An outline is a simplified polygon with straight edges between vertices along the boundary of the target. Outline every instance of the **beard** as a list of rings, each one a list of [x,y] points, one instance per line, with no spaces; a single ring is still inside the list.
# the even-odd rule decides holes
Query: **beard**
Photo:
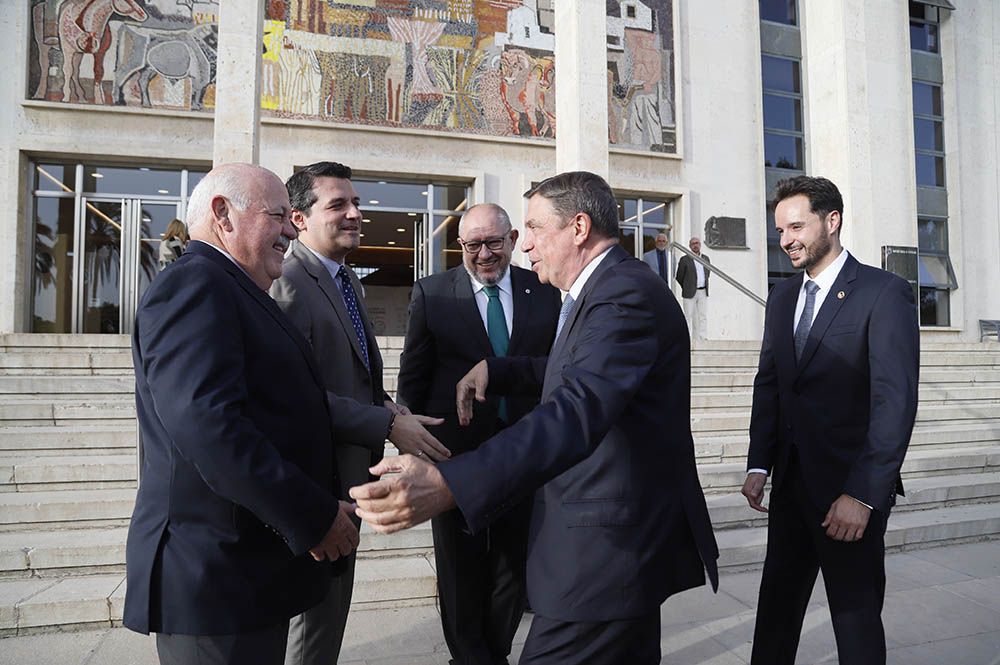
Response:
[[[474,262],[471,267],[463,263],[468,274],[479,283],[485,286],[496,286],[505,276],[509,268],[509,264],[503,264],[500,269],[488,275],[481,272]]]
[[[832,242],[829,236],[823,235],[810,245],[804,248],[804,256],[801,261],[800,265],[795,267],[802,270],[809,271],[824,259],[830,252],[832,248]]]

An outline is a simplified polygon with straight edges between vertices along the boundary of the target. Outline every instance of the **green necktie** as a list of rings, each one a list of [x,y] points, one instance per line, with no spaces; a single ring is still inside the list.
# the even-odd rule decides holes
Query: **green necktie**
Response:
[[[495,357],[506,357],[509,346],[509,337],[504,310],[499,297],[499,288],[495,286],[484,286],[483,290],[488,297],[487,312],[487,332]],[[507,423],[506,399],[501,399],[498,412],[498,418]]]

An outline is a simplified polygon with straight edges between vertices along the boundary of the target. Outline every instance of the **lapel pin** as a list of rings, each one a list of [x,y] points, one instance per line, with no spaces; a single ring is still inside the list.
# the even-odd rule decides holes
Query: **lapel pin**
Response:
[[[846,293],[843,291],[839,291],[837,295],[837,298],[842,300],[843,299],[846,297]]]
[[[526,294],[530,294],[531,292],[530,288],[528,288],[524,290]]]

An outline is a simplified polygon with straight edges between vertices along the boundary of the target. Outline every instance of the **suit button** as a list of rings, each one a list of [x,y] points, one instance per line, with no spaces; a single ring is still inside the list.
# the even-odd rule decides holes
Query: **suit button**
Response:
[[[792,427],[789,423],[787,426],[786,424],[786,429],[789,431],[793,430],[792,429]]]

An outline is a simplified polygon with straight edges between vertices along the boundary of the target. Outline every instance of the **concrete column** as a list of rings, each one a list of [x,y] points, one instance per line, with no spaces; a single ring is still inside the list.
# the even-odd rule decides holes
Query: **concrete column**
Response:
[[[220,4],[213,156],[214,165],[232,162],[245,162],[257,164],[259,160],[260,120],[260,74],[264,8],[264,0],[226,0]]]
[[[607,23],[606,4],[605,0],[559,0],[555,5],[555,50],[557,91],[556,172],[584,170],[596,173],[607,179],[609,170],[608,144],[606,27]]]
[[[815,3],[801,3],[803,18],[802,29],[808,175],[825,175],[837,184],[845,198],[845,220],[841,237],[846,247],[863,262],[880,266],[881,245],[916,245],[916,197],[910,52],[906,3],[875,3],[864,0],[827,0]]]
[[[23,115],[20,102],[24,95],[27,66],[21,66],[28,51],[29,37],[28,30],[30,10],[24,3],[0,3],[0,24],[7,26],[9,44],[25,45],[19,49],[24,55],[18,55],[10,70],[9,83],[0,90],[0,164],[0,193],[7,204],[0,216],[0,333],[25,331],[27,327],[26,307],[31,289],[33,242],[27,242],[29,225],[23,207],[27,187],[21,185],[21,173],[27,173],[25,156],[19,150],[19,128]]]

